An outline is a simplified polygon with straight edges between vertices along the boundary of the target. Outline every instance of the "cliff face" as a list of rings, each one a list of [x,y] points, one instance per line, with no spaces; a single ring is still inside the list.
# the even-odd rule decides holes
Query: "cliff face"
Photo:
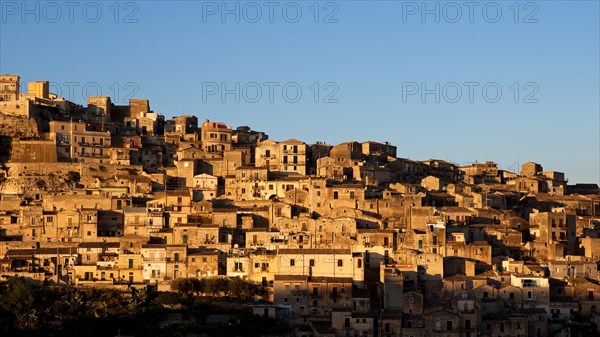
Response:
[[[28,100],[26,101],[17,101],[1,102],[0,107],[0,136],[23,139],[27,139],[40,138],[41,133],[49,131],[49,125],[50,121],[57,118],[59,111],[57,107],[37,104]]]
[[[33,191],[53,191],[66,192],[71,189],[71,184],[64,178],[56,176],[46,176],[42,177],[9,177],[0,184],[0,191],[6,193],[16,193],[21,194]]]
[[[26,118],[18,117],[2,114],[0,112],[0,136],[15,138],[25,139],[38,138],[40,137],[40,129],[36,118]]]

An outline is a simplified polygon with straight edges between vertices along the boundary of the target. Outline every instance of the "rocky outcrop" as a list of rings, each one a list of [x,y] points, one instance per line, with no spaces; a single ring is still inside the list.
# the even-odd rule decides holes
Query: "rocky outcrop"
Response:
[[[2,114],[0,114],[0,136],[5,136],[7,137],[25,139],[38,138],[40,137],[40,133],[37,120],[34,118],[29,118],[19,117]]]

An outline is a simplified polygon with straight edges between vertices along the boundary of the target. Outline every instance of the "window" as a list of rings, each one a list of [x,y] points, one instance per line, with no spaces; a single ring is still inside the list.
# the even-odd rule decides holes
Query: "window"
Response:
[[[343,260],[339,259],[337,262],[337,266],[339,267],[343,267]]]
[[[452,330],[452,321],[447,321],[446,324],[446,330]]]
[[[292,259],[290,261],[290,266],[295,266],[295,261],[296,260]]]
[[[338,191],[334,191],[333,195],[333,199],[338,199]]]
[[[309,262],[309,266],[312,267],[316,266],[315,265],[315,263],[314,259],[311,259]]]

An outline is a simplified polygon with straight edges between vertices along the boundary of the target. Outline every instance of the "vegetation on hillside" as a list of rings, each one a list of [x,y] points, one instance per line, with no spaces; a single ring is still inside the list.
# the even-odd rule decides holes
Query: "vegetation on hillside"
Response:
[[[173,280],[171,292],[159,292],[146,289],[132,289],[125,291],[109,289],[38,286],[23,278],[12,277],[6,282],[0,284],[0,336],[115,336],[119,330],[123,335],[144,336],[183,336],[188,333],[206,334],[208,336],[258,336],[274,333],[285,333],[289,328],[285,325],[277,324],[271,319],[252,316],[250,304],[255,303],[258,296],[266,295],[263,288],[239,279],[216,278],[212,279],[200,279],[190,278]],[[213,316],[219,316],[221,320],[210,319]]]

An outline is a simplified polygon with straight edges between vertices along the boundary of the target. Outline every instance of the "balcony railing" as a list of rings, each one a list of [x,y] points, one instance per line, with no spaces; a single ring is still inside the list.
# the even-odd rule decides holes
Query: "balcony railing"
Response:
[[[98,153],[79,153],[78,155],[81,157],[88,157],[105,158],[109,158],[109,155],[106,153],[102,154]]]

